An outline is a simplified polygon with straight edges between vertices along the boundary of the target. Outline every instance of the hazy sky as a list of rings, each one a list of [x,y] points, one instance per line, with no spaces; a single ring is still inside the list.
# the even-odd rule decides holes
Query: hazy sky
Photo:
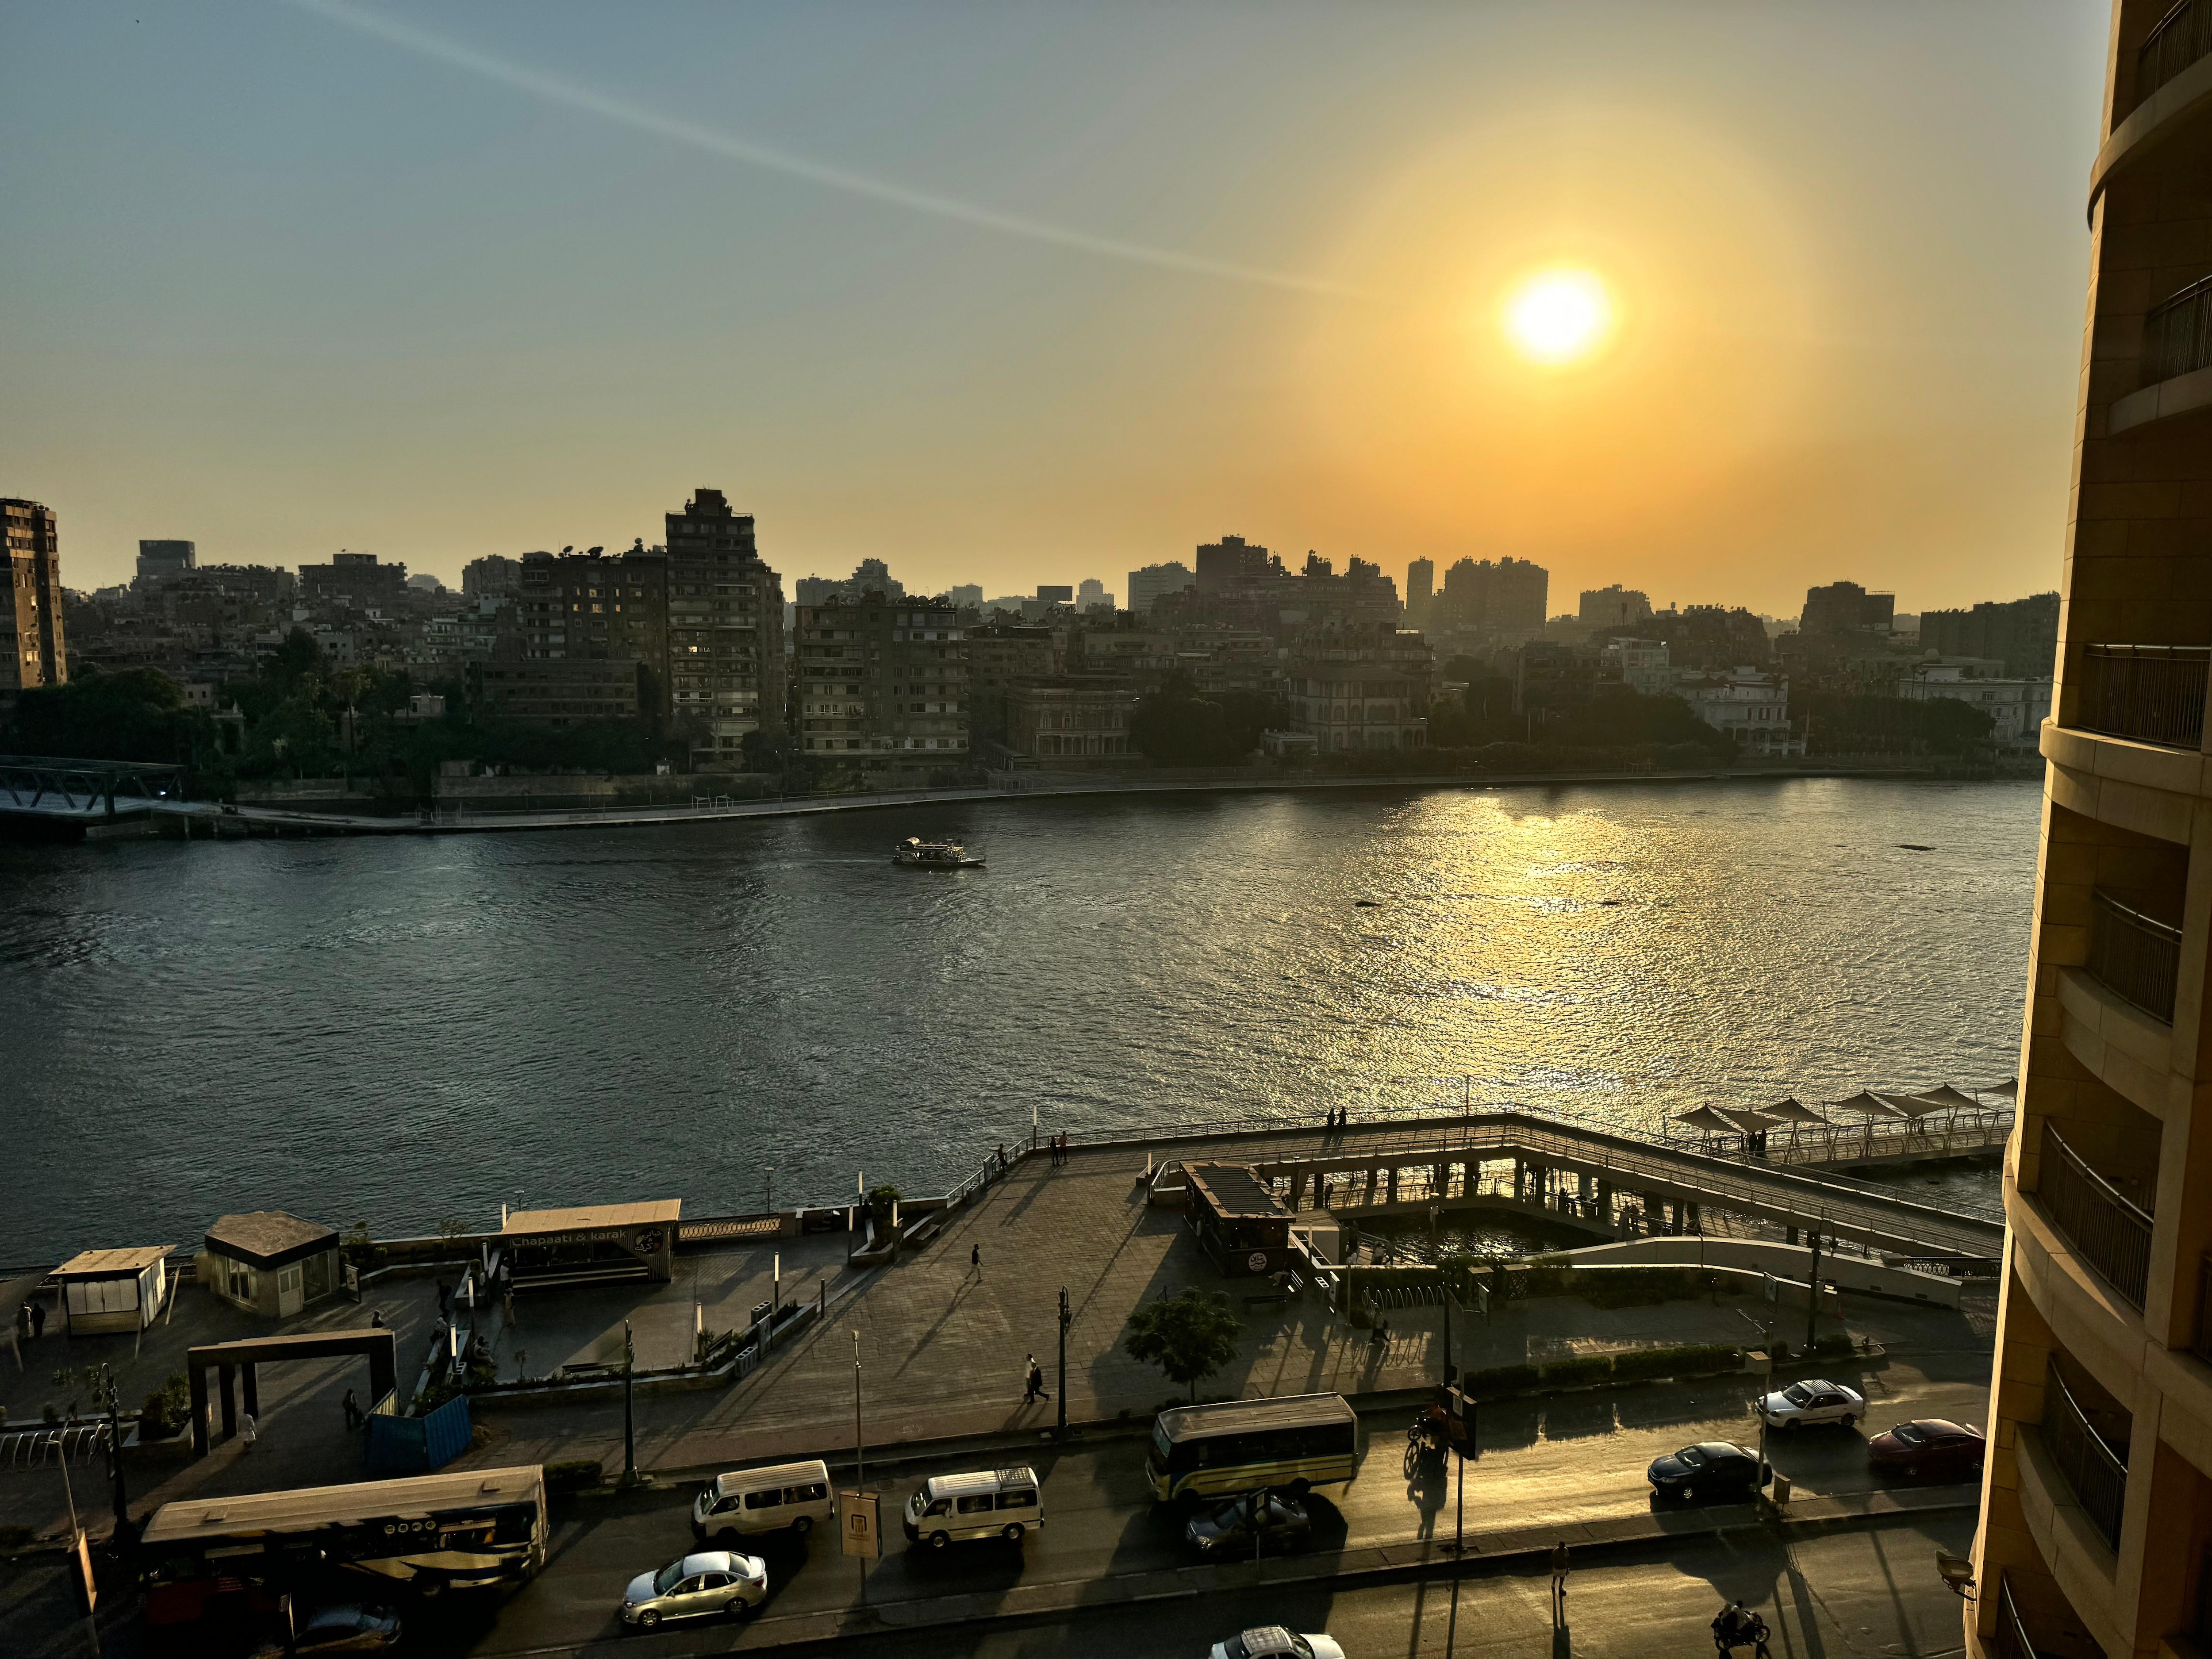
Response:
[[[2082,0],[1820,4],[201,4],[0,3],[0,322],[7,343],[0,489],[56,507],[72,586],[124,580],[141,536],[195,538],[204,561],[296,563],[349,547],[453,580],[477,554],[659,539],[660,514],[709,484],[757,515],[763,553],[789,580],[880,556],[912,586],[981,580],[992,593],[1127,572],[1234,531],[1297,558],[1532,557],[1551,568],[1553,611],[1593,584],[1794,615],[1808,583],[1851,576],[1916,611],[2055,586],[2063,525],[2107,9]],[[1497,319],[1516,281],[1556,265],[1595,274],[1619,307],[1607,349],[1565,370],[1516,358]]]

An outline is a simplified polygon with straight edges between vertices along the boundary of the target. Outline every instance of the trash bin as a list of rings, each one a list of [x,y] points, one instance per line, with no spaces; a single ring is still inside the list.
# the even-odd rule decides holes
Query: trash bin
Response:
[[[1791,1483],[1789,1477],[1777,1473],[1772,1476],[1771,1489],[1771,1501],[1778,1506],[1787,1504],[1791,1499]]]

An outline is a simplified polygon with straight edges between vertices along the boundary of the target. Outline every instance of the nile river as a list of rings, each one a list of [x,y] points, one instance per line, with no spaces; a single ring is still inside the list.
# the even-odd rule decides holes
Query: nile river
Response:
[[[696,1213],[847,1194],[860,1169],[913,1192],[939,1189],[989,1146],[1066,1127],[1086,1133],[1188,1121],[1521,1100],[1645,1124],[1699,1103],[1837,1098],[1863,1087],[1985,1086],[2013,1074],[2019,1042],[2039,796],[2034,783],[1759,782],[1023,801],[653,830],[389,839],[0,847],[0,1265],[52,1260],[88,1246],[191,1242],[219,1212],[268,1207],[384,1230],[495,1224],[498,1206],[678,1197]],[[959,837],[988,855],[988,870],[947,875],[892,868],[890,843],[904,834]]]

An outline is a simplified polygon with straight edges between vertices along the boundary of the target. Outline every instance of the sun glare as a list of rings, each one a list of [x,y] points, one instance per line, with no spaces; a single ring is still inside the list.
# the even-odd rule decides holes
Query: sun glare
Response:
[[[1542,363],[1565,364],[1589,356],[1603,344],[1613,324],[1613,305],[1605,287],[1593,274],[1582,270],[1547,270],[1526,280],[1511,293],[1504,309],[1504,329],[1516,349],[1526,357]]]

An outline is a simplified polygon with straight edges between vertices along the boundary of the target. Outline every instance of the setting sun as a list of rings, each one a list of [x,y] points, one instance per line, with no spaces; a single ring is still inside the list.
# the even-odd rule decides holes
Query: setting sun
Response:
[[[1613,321],[1613,306],[1605,287],[1590,273],[1579,270],[1552,270],[1527,279],[1510,296],[1504,310],[1504,328],[1517,351],[1539,362],[1563,364],[1588,356],[1603,343]]]

